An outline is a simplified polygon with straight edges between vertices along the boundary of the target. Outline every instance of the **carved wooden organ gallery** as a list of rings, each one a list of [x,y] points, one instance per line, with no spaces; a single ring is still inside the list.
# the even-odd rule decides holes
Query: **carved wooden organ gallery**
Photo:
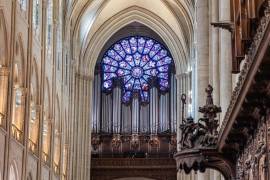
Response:
[[[215,118],[216,113],[220,112],[220,108],[213,105],[210,94],[211,87],[209,86],[206,91],[208,95],[206,105],[199,111],[203,113],[203,117],[196,122],[191,119],[185,119],[184,124],[180,127],[182,131],[181,147],[181,151],[175,154],[178,169],[188,173],[192,170],[204,172],[206,168],[212,168],[220,171],[226,179],[253,180],[265,180],[270,179],[269,153],[270,143],[270,115],[270,49],[269,45],[270,39],[270,0],[232,0],[232,11],[234,23],[228,23],[220,22],[211,24],[218,27],[226,28],[232,32],[232,36],[234,52],[233,66],[233,72],[240,72],[238,81],[233,93],[231,101],[227,110],[223,109],[226,112],[223,120],[219,127]]]

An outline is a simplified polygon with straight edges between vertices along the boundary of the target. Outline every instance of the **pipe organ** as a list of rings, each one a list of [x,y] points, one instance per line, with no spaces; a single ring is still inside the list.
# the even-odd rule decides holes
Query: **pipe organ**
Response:
[[[100,63],[97,64],[95,78],[94,76],[93,102],[94,106],[92,118],[92,154],[98,156],[140,156],[169,156],[176,150],[177,110],[177,85],[174,73],[174,65],[169,51],[162,45],[156,41],[150,38],[141,36],[132,36],[118,41],[107,50]]]

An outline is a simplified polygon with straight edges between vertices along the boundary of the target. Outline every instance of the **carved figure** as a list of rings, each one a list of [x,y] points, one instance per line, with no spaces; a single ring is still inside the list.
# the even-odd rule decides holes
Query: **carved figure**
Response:
[[[208,147],[216,145],[217,141],[218,131],[217,133],[218,124],[218,120],[216,119],[217,113],[221,113],[221,108],[213,104],[213,100],[212,96],[213,90],[212,86],[208,85],[208,86],[205,90],[207,94],[206,103],[204,106],[199,108],[199,113],[203,113],[203,117],[199,119],[197,123],[196,124],[192,118],[182,119],[183,124],[181,126],[180,124],[181,134],[181,138],[179,143],[181,144],[181,149],[189,149],[197,147]],[[184,106],[186,102],[185,101],[185,97],[183,94],[181,98],[182,102],[183,107]],[[184,109],[182,109],[182,114],[184,111]]]

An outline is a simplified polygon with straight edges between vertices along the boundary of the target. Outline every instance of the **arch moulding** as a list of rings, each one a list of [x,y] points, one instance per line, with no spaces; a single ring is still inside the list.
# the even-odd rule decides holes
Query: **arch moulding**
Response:
[[[142,24],[148,27],[157,33],[163,40],[167,46],[174,60],[176,68],[176,74],[180,74],[186,71],[188,64],[189,51],[187,46],[184,42],[183,35],[181,40],[179,39],[172,29],[160,18],[147,10],[136,6],[128,8],[121,12],[117,14],[103,24],[93,36],[92,38],[86,38],[90,41],[83,45],[79,59],[78,70],[80,74],[84,74],[89,76],[93,76],[94,74],[95,65],[97,61],[101,51],[107,41],[119,30],[124,27],[133,22],[137,22]]]

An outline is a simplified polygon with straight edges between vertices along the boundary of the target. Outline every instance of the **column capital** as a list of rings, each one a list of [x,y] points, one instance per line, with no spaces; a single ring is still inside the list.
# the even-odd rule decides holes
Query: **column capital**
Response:
[[[181,78],[186,77],[192,72],[190,70],[189,72],[179,73],[181,74],[176,74],[175,76],[177,80]]]
[[[94,79],[94,77],[90,75],[80,74],[81,73],[77,73],[76,72],[75,77],[81,80],[88,81],[93,81]]]
[[[36,112],[40,112],[42,107],[42,105],[32,105],[31,108],[33,108]]]
[[[0,76],[8,76],[10,71],[9,72],[9,68],[7,67],[0,67]]]

